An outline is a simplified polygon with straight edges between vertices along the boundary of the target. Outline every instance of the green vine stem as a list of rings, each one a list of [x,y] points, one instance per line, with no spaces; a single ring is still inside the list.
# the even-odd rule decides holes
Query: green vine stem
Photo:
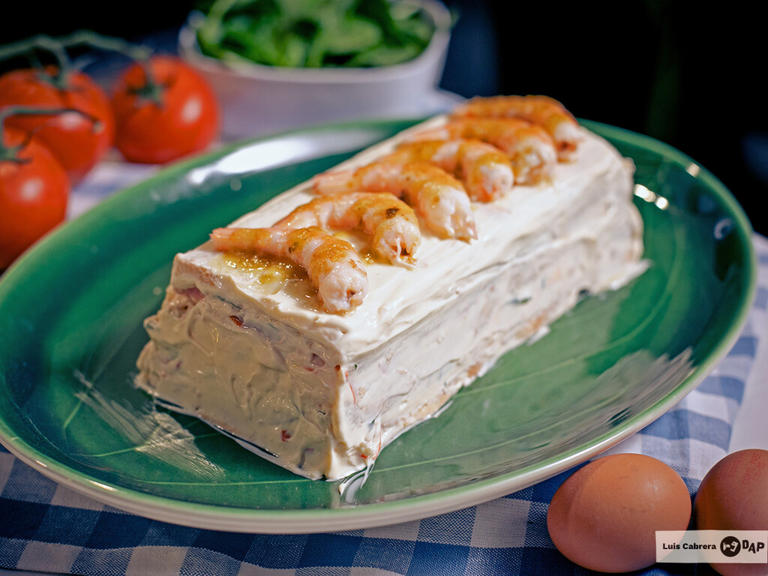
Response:
[[[15,146],[6,146],[4,137],[5,121],[8,117],[17,116],[33,115],[37,116],[44,115],[56,116],[68,113],[75,113],[91,121],[93,131],[101,130],[102,124],[98,119],[75,108],[42,108],[26,106],[8,106],[0,109],[0,162],[6,161],[18,163],[24,163],[30,160],[22,158],[18,155],[28,144],[33,136],[32,132],[19,144]]]
[[[66,89],[68,76],[75,68],[68,54],[68,49],[79,46],[86,46],[94,49],[114,52],[127,57],[142,66],[146,81],[146,85],[142,92],[146,91],[153,99],[157,99],[162,91],[152,74],[149,59],[153,52],[150,47],[139,44],[134,44],[118,38],[105,36],[89,30],[80,30],[67,35],[54,38],[47,35],[36,35],[26,39],[0,47],[0,61],[26,54],[33,54],[39,50],[47,51],[52,54],[56,61],[56,69],[54,73],[45,72],[47,79],[60,89]]]
[[[47,35],[37,35],[30,38],[26,39],[0,47],[0,60],[4,60],[10,58],[29,53],[34,54],[35,51],[40,50],[51,53],[56,61],[55,71],[45,73],[48,80],[58,88],[64,89],[66,85],[66,79],[69,72],[72,68],[72,63],[63,44],[57,40]]]

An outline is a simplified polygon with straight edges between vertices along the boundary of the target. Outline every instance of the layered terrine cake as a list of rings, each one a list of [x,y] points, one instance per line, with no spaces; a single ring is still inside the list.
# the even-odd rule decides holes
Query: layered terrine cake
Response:
[[[633,201],[633,164],[603,139],[581,127],[559,103],[543,96],[474,98],[451,113],[421,123],[282,194],[224,228],[213,230],[209,242],[175,257],[170,283],[160,310],[144,322],[150,338],[138,360],[138,384],[164,406],[196,416],[272,462],[311,479],[338,479],[372,465],[383,448],[407,429],[437,414],[456,392],[486,372],[505,351],[539,336],[583,296],[621,287],[642,271],[642,222]]]

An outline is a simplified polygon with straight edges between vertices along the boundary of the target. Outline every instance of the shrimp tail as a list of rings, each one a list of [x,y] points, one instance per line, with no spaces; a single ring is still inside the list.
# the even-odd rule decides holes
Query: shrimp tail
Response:
[[[314,177],[312,187],[314,193],[320,195],[332,195],[350,192],[354,187],[353,170],[338,170],[325,172]]]
[[[280,232],[272,229],[252,228],[215,228],[210,235],[214,249],[221,251],[266,251],[274,254],[274,250],[269,249],[270,246],[274,245]]]

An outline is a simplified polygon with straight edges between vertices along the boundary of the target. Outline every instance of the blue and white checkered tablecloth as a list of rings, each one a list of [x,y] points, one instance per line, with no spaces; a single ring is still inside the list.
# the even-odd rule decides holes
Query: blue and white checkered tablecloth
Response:
[[[168,524],[125,513],[74,492],[44,477],[0,447],[0,569],[76,574],[113,575],[359,575],[372,576],[418,574],[460,575],[511,574],[584,574],[588,572],[570,563],[554,548],[546,530],[546,515],[549,501],[568,473],[487,503],[439,516],[392,526],[336,533],[300,535],[254,535],[211,531]],[[671,411],[611,451],[646,453],[667,462],[683,476],[693,494],[706,471],[730,450],[732,431],[741,414],[748,381],[751,386],[766,386],[765,380],[755,382],[754,367],[759,363],[759,344],[768,331],[768,240],[755,235],[759,266],[759,289],[747,322],[733,348],[706,379]],[[148,175],[150,168],[127,171],[107,162],[96,170],[76,193],[71,212],[79,213],[112,192]],[[706,566],[677,565],[675,574],[712,574]],[[668,567],[653,566],[643,574],[669,574]]]

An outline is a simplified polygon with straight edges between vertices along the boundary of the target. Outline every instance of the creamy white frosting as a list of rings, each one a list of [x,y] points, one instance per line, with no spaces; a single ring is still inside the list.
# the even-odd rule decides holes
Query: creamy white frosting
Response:
[[[258,281],[253,269],[238,266],[208,243],[177,257],[164,309],[146,322],[152,340],[140,357],[140,387],[265,450],[269,459],[308,477],[338,478],[371,464],[381,448],[411,426],[429,417],[462,387],[487,370],[502,353],[546,329],[546,325],[574,305],[582,291],[596,292],[621,286],[642,270],[642,223],[632,203],[632,165],[604,140],[582,129],[583,140],[570,162],[558,164],[550,181],[537,186],[518,186],[502,198],[489,204],[472,203],[479,237],[470,243],[440,239],[425,232],[412,269],[376,263],[368,264],[369,293],[361,306],[345,315],[323,313],[306,287],[307,280],[290,280],[284,284]],[[307,183],[285,192],[231,225],[267,227],[313,197]],[[345,167],[359,166],[384,153],[408,134],[402,134],[351,159]]]

